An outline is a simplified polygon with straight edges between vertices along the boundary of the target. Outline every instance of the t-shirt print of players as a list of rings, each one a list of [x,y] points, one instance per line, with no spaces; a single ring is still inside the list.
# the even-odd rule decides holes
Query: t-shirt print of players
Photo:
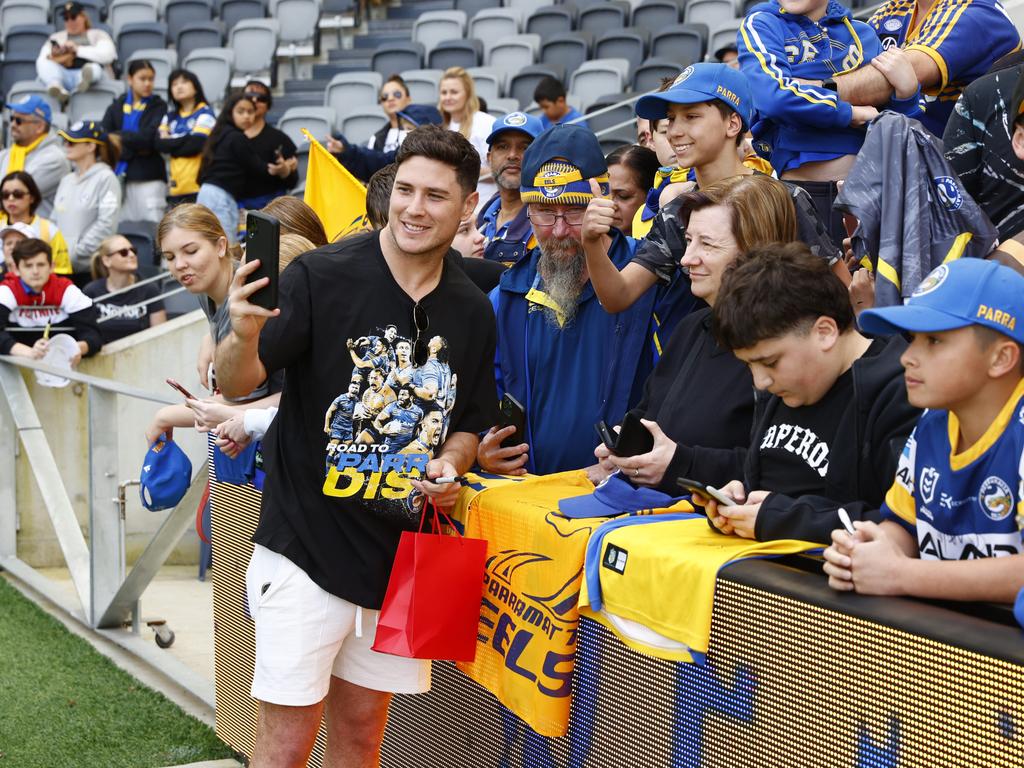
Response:
[[[367,501],[384,502],[385,506],[412,512],[410,479],[422,476],[429,461],[445,438],[456,397],[457,375],[453,374],[448,363],[448,343],[442,336],[433,336],[427,343],[428,356],[420,367],[413,362],[413,341],[398,335],[395,326],[388,326],[377,334],[347,340],[346,345],[353,362],[352,374],[346,390],[335,398],[325,414],[323,430],[328,437],[325,459],[326,473],[323,491],[327,496],[360,498]]]

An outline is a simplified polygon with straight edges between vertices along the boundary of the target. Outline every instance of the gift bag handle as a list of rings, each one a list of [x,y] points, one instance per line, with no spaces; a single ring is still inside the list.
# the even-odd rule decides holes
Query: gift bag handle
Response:
[[[433,498],[427,497],[422,510],[418,532],[422,534],[424,520],[426,519],[428,506],[432,508],[433,512],[433,528],[437,535],[441,536],[441,522],[440,518],[443,517],[447,522],[451,529],[455,531],[457,537],[461,540],[464,538],[462,534],[455,525],[451,518],[439,507]]]

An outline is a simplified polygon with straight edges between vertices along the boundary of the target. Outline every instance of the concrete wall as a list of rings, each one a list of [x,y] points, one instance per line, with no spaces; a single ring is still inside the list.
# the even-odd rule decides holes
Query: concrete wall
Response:
[[[208,328],[204,315],[198,310],[104,347],[97,356],[81,361],[79,372],[116,381],[162,395],[175,395],[163,380],[172,376],[197,395],[201,394],[195,362],[200,340]],[[39,386],[32,371],[23,372],[53,455],[61,468],[63,481],[87,539],[89,482],[88,439],[88,400],[84,385],[74,383],[60,390]],[[63,558],[25,454],[19,450],[16,476],[19,519],[18,556],[34,567],[63,566]],[[101,426],[117,433],[119,481],[138,478],[147,446],[143,431],[160,405],[119,395],[117,422]],[[139,556],[168,513],[150,512],[141,505],[137,486],[127,488],[126,551],[129,565]],[[189,455],[196,472],[206,455],[206,438],[190,429],[175,430],[175,439]],[[193,530],[185,535],[168,562],[187,564],[198,563],[198,538]],[[112,502],[109,513],[117,514]]]

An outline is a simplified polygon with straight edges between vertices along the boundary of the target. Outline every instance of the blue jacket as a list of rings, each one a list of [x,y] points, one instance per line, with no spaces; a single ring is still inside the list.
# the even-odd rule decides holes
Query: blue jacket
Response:
[[[881,42],[873,28],[852,18],[849,11],[835,0],[830,0],[823,18],[816,23],[805,16],[789,14],[782,10],[776,0],[771,0],[751,8],[736,36],[741,69],[750,81],[756,114],[752,129],[758,153],[769,157],[774,168],[780,173],[808,162],[826,160],[858,152],[864,140],[865,129],[850,127],[853,107],[831,90],[797,83],[796,79],[823,80],[861,68],[882,52]],[[920,90],[908,100],[892,99],[889,108],[912,117],[920,115]]]
[[[528,206],[523,205],[518,214],[498,231],[497,219],[501,209],[500,193],[496,193],[482,208],[476,219],[476,225],[485,237],[484,258],[510,266],[527,257],[537,244],[528,215]]]
[[[499,395],[507,392],[523,404],[527,415],[527,434],[524,441],[530,445],[529,471],[543,474],[585,467],[594,463],[593,449],[597,441],[593,425],[602,419],[610,425],[618,424],[631,405],[630,398],[637,375],[644,375],[642,362],[649,354],[647,336],[657,289],[653,287],[630,308],[619,314],[609,314],[601,307],[589,282],[584,286],[575,318],[563,328],[556,328],[543,310],[544,295],[537,268],[541,249],[537,249],[506,272],[490,296],[496,314],[498,339],[495,366]],[[636,242],[616,231],[609,254],[619,270],[630,262]]]

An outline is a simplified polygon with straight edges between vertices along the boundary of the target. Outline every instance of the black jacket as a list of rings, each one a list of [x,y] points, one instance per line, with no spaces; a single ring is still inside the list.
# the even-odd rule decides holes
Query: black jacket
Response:
[[[224,189],[238,201],[248,195],[256,182],[270,177],[266,164],[257,154],[245,134],[231,125],[223,134],[216,138],[207,139],[214,141],[213,157],[211,161],[203,167],[199,178],[200,184],[207,183]]]
[[[167,105],[161,97],[155,95],[151,98],[144,111],[137,131],[122,131],[126,93],[113,101],[108,107],[102,120],[102,126],[108,133],[119,132],[121,139],[120,159],[128,163],[125,179],[129,181],[167,181],[164,159],[156,147],[159,126],[167,110]]]
[[[645,383],[643,397],[633,412],[640,417],[657,422],[662,431],[678,445],[658,489],[675,497],[682,493],[676,483],[677,477],[687,477],[718,487],[741,476],[752,425],[755,405],[754,388],[749,369],[729,351],[719,346],[711,333],[711,309],[706,307],[695,311],[680,322],[669,340],[657,365]]]
[[[760,541],[791,538],[829,544],[831,531],[841,526],[837,513],[839,506],[845,507],[852,520],[881,521],[879,509],[894,478],[900,454],[922,411],[908,404],[900,357],[907,345],[903,337],[893,336],[879,353],[859,358],[853,365],[853,396],[848,402],[831,443],[828,472],[825,479],[828,490],[827,496],[806,495],[795,498],[772,492],[762,503],[755,525],[755,538]],[[754,429],[744,473],[747,491],[762,488],[759,446],[780,402],[778,396],[759,397],[755,412]]]

